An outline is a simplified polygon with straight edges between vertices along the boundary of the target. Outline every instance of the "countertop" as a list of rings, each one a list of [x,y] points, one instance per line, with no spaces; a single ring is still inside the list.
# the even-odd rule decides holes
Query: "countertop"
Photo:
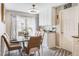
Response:
[[[79,38],[79,36],[71,36],[74,38]]]
[[[44,30],[46,32],[51,33],[55,33],[56,31]]]

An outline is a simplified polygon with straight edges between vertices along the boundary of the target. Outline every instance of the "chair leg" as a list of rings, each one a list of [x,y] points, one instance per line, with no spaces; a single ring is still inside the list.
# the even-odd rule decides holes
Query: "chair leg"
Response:
[[[43,57],[43,46],[41,44],[41,54]]]
[[[10,56],[10,51],[8,51],[8,56]]]
[[[34,51],[34,55],[36,56],[36,51]]]
[[[20,50],[19,48],[19,52],[22,57],[22,55],[21,48]]]
[[[40,57],[40,50],[38,50],[38,53]]]

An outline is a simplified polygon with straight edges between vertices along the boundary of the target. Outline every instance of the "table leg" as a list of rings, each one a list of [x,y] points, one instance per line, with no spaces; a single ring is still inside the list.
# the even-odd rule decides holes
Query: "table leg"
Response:
[[[23,48],[25,48],[24,41],[23,43]]]

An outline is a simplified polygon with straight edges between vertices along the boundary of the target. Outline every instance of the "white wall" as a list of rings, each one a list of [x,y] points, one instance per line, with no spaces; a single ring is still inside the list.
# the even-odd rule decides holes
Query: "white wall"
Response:
[[[5,19],[6,28],[6,32],[10,37],[11,33],[10,34],[11,30],[10,32],[11,29],[11,24],[10,26],[11,22],[11,19],[10,21],[11,17],[11,13],[10,12],[6,12],[5,16],[6,20]]]
[[[1,20],[1,2],[0,4],[0,22]]]
[[[0,56],[1,54],[1,37],[0,39]],[[1,8],[0,9],[0,14],[1,12]],[[0,18],[0,23],[1,21],[1,17]],[[1,7],[1,3],[0,6]],[[1,13],[0,15],[1,16]]]
[[[43,6],[45,7],[40,8],[39,19],[39,25],[43,25],[43,26],[47,25],[51,25],[52,23],[51,22],[52,18],[51,20],[52,14],[51,16],[52,12],[51,7],[47,6]]]
[[[5,48],[4,40],[1,40],[1,37],[4,32],[5,34],[5,25],[1,20],[1,15],[2,17],[1,12],[1,2],[0,5],[0,56],[3,55],[4,55],[4,50],[5,52],[4,46]],[[5,19],[5,18],[4,17],[4,19]]]
[[[41,4],[44,6],[39,6],[40,11],[39,16],[39,25],[44,25],[42,26],[49,25],[54,25],[55,23],[55,11],[54,7],[56,7],[60,5],[64,5],[61,3],[62,4],[55,3],[52,3],[48,4]]]

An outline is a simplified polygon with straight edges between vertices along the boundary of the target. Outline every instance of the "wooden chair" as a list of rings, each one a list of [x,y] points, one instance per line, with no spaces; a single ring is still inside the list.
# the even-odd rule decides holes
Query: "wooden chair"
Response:
[[[24,52],[29,55],[31,55],[31,52],[34,52],[34,55],[37,50],[40,56],[40,48],[41,40],[42,40],[41,36],[36,36],[38,37],[34,36],[36,37],[31,37],[29,41],[28,42],[28,46],[27,47],[23,49],[23,53]]]
[[[10,43],[8,37],[7,39],[6,35],[2,35],[1,38],[2,39],[4,39],[4,41],[8,49],[8,55],[10,55],[10,51],[15,50],[19,50],[19,51],[21,55],[21,46],[19,44],[15,43]]]
[[[21,44],[15,40],[8,40],[9,42],[15,44],[13,43]],[[10,39],[9,35],[6,33],[3,34],[7,36],[5,37],[8,39]]]

